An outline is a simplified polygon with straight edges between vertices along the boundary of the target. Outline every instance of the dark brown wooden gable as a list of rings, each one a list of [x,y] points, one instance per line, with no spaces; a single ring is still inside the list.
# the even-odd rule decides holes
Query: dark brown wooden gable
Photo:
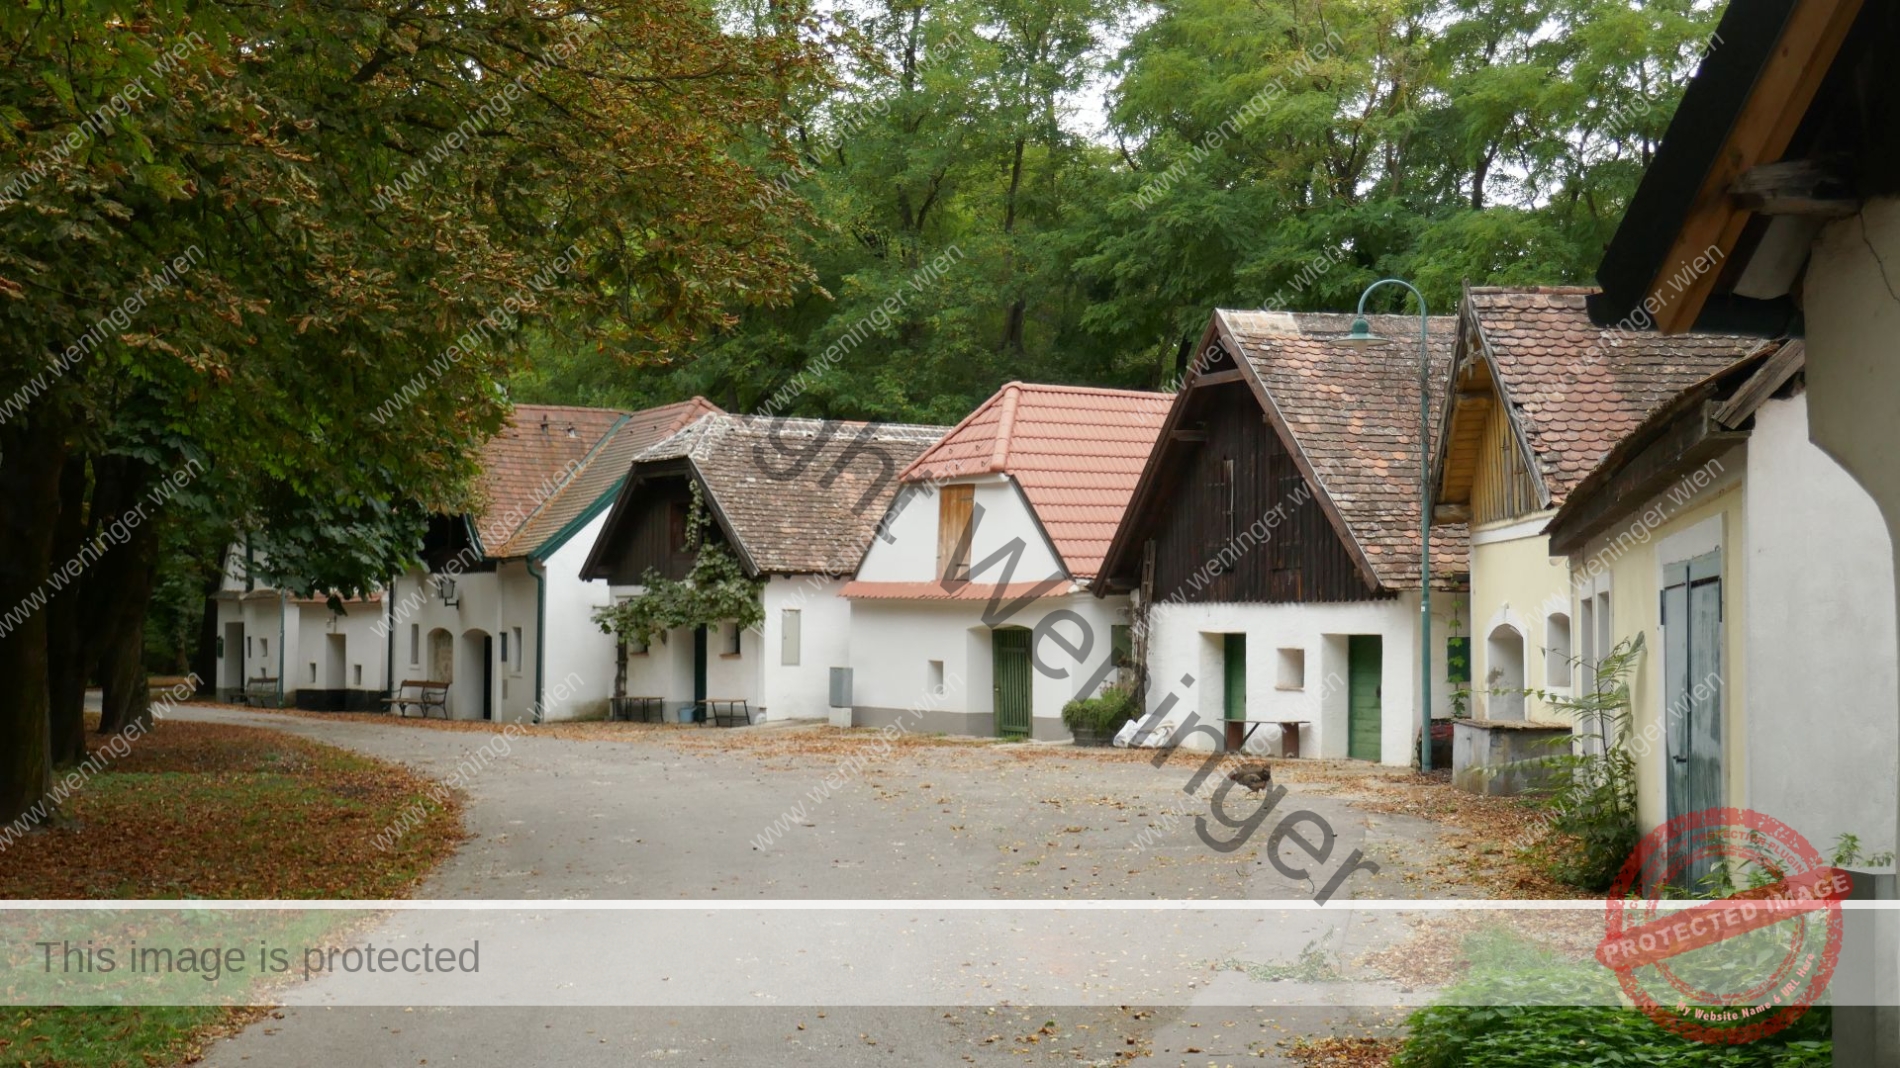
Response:
[[[697,553],[685,545],[686,521],[691,505],[691,489],[685,474],[641,478],[636,474],[636,481],[623,496],[624,510],[604,532],[606,542],[599,549],[597,562],[586,578],[604,578],[614,585],[638,585],[649,568],[666,578],[678,580],[687,577]]]
[[[1268,422],[1249,385],[1242,380],[1195,387],[1158,474],[1161,491],[1150,500],[1145,534],[1155,545],[1154,597],[1160,602],[1340,602],[1387,596],[1369,586],[1278,434]]]

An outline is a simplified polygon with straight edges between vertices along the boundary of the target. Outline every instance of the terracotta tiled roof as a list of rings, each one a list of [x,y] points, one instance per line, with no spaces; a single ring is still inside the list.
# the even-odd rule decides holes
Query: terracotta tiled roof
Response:
[[[904,473],[905,481],[944,481],[987,473],[1007,473],[1019,484],[1072,577],[1086,581],[1098,572],[1173,399],[1162,393],[1011,382],[985,402]]]
[[[710,493],[710,502],[757,573],[848,573],[856,567],[900,485],[898,475],[945,433],[942,427],[717,414],[699,420],[638,456],[639,462],[687,459]]]
[[[618,410],[567,406],[517,405],[503,429],[484,446],[474,525],[485,553],[491,554],[510,540],[531,517],[580,469],[586,457],[625,413]]]
[[[1514,418],[1531,448],[1553,505],[1561,504],[1572,488],[1623,438],[1672,397],[1751,352],[1763,343],[1760,338],[1706,334],[1661,335],[1650,331],[1596,327],[1587,316],[1586,299],[1597,290],[1587,287],[1485,287],[1468,289],[1466,300]]]
[[[845,584],[841,592],[845,598],[871,600],[915,600],[988,602],[994,598],[1005,605],[1026,597],[1050,598],[1067,596],[1071,591],[1071,582],[1064,581],[1051,586],[1035,582],[1000,584],[970,582],[951,589],[940,581],[902,582],[851,581]]]
[[[1389,342],[1358,352],[1336,342],[1349,331],[1353,316],[1327,313],[1284,313],[1222,310],[1215,313],[1223,334],[1237,344],[1316,474],[1320,487],[1385,589],[1416,589],[1419,539],[1418,318],[1407,316],[1369,316],[1371,330]],[[1466,527],[1440,524],[1432,530],[1433,588],[1462,588],[1468,573]],[[1431,317],[1429,330],[1430,384],[1444,382],[1456,329],[1455,317]],[[1430,416],[1434,434],[1440,406],[1432,404]]]
[[[490,545],[488,556],[496,558],[526,557],[613,492],[627,472],[635,456],[699,418],[722,410],[700,396],[688,401],[627,413],[610,427],[570,476],[560,472],[565,481],[499,546]],[[562,409],[588,411],[594,409]]]

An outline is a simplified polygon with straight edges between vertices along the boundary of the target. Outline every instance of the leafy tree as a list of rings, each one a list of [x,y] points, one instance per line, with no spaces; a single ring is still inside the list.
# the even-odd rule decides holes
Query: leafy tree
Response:
[[[245,6],[81,1],[0,13],[9,65],[0,100],[0,318],[14,343],[0,373],[0,490],[8,501],[0,532],[0,821],[34,807],[52,765],[54,698],[67,702],[95,669],[106,686],[105,730],[145,715],[141,644],[162,534],[158,523],[128,520],[163,513],[185,487],[213,479],[232,532],[262,525],[305,581],[346,592],[375,582],[408,556],[397,516],[464,502],[479,447],[501,422],[521,331],[555,313],[585,343],[629,355],[676,349],[731,319],[736,308],[789,300],[807,274],[785,231],[796,209],[760,207],[765,184],[737,152],[786,153],[778,119],[786,90],[823,74],[809,10],[795,0],[777,0],[747,26],[696,0]],[[100,550],[99,534],[124,527],[127,535]],[[105,634],[90,651],[74,634]]]

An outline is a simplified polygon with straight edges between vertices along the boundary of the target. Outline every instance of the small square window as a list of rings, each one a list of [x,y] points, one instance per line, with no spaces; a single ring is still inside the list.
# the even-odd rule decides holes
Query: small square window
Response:
[[[420,665],[420,647],[419,624],[412,624],[410,630],[410,665]]]
[[[525,646],[521,627],[513,627],[512,631],[514,652],[513,673],[518,675],[522,673],[525,660]]]
[[[504,664],[508,663],[510,658],[509,653],[509,633],[505,631],[500,636],[500,659]]]
[[[261,657],[269,658],[269,643],[267,638],[260,638]]]
[[[944,663],[940,660],[932,660],[927,662],[927,672],[926,691],[932,695],[944,695]]]
[[[1276,688],[1283,690],[1303,690],[1305,686],[1305,648],[1278,648],[1277,656]]]
[[[353,685],[360,688],[362,684],[362,664],[353,665]]]
[[[309,682],[314,685],[317,680],[317,664],[313,662],[308,664],[309,672]]]
[[[742,651],[741,641],[742,637],[742,629],[735,623],[722,624],[722,634],[724,641],[724,655],[738,656]]]

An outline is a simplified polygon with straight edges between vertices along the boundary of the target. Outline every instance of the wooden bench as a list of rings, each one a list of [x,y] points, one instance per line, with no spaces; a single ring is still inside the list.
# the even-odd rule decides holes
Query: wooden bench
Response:
[[[1276,720],[1248,720],[1240,744],[1237,748],[1243,750],[1254,732],[1262,725],[1274,725],[1279,727],[1281,731],[1283,759],[1298,759],[1299,755],[1299,728],[1308,725],[1311,721],[1297,720],[1288,721]]]
[[[622,696],[610,698],[610,718],[617,721],[664,722],[664,698],[657,696]]]
[[[248,681],[245,687],[244,698],[246,704],[257,707],[279,707],[280,697],[277,677],[258,677]]]
[[[400,718],[406,717],[407,709],[413,707],[420,710],[423,718],[427,718],[431,709],[440,710],[443,719],[449,718],[446,706],[450,683],[427,680],[403,680],[395,695],[383,699],[384,710],[396,710]]]
[[[748,727],[752,722],[748,699],[723,699],[707,698],[704,702],[706,709],[706,718],[701,720],[702,724],[710,722],[718,726],[736,726],[741,718]]]

